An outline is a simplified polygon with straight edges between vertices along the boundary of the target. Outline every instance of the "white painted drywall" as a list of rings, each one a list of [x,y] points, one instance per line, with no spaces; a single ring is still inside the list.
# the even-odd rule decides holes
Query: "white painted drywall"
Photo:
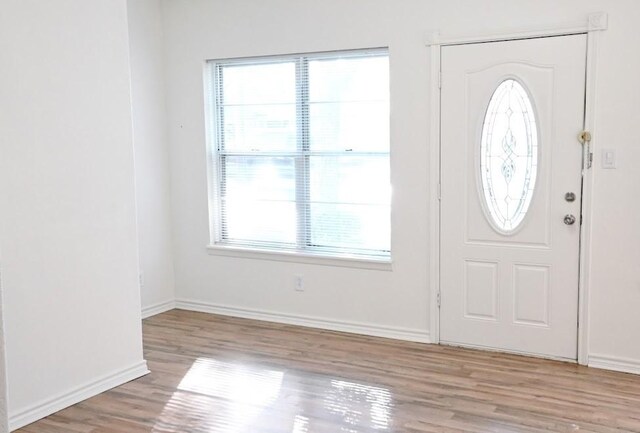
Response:
[[[640,267],[640,138],[635,134],[640,121],[640,37],[637,24],[640,17],[640,2],[630,1],[602,1],[598,3],[601,9],[610,11],[609,20],[609,29],[600,36],[602,42],[599,52],[596,139],[594,159],[594,192],[591,282],[590,354],[628,361],[635,366],[635,371],[640,373]],[[602,169],[602,149],[614,149],[617,154],[617,170]]]
[[[2,274],[10,417],[23,420],[55,408],[61,397],[85,396],[95,382],[144,367],[142,352],[131,116],[127,12],[125,0],[61,0],[53,2],[34,0],[5,0],[0,15],[0,239],[2,246]]]
[[[427,95],[428,64],[423,37],[424,25],[414,14],[420,15],[425,8],[418,2],[376,1],[214,1],[163,1],[167,50],[167,71],[174,235],[174,255],[177,297],[220,305],[336,321],[397,328],[407,331],[424,333],[428,328],[429,293],[428,288],[428,173],[427,118],[429,102]],[[393,272],[213,256],[205,252],[209,237],[203,91],[203,60],[208,59],[386,46],[390,44],[391,78],[393,218],[392,234]],[[305,292],[294,292],[294,274],[304,277]]]
[[[160,0],[128,0],[129,35],[131,66],[133,123],[136,179],[136,193],[141,279],[141,295],[143,312],[153,312],[155,308],[172,304],[175,297],[171,234],[169,155],[165,98],[164,61],[164,44]]]
[[[436,29],[444,36],[470,36],[586,24],[588,13],[608,11],[610,28],[602,35],[599,56],[595,136],[594,197],[590,353],[640,362],[640,226],[639,222],[640,144],[635,129],[640,120],[640,34],[636,28],[640,18],[640,3],[633,0],[487,0],[480,2],[461,0],[348,0],[306,0],[238,1],[166,0],[164,6],[174,231],[174,251],[177,297],[209,304],[342,321],[354,321],[377,326],[401,327],[419,332],[429,331],[428,255],[431,242],[428,231],[430,207],[435,205],[435,197],[429,197],[429,151],[436,143],[429,143],[429,51],[424,45],[425,36]],[[209,235],[202,78],[203,60],[208,59],[359,48],[390,46],[393,204],[392,230],[393,272],[386,272],[225,257],[207,255],[205,248]],[[599,149],[617,149],[619,164],[617,170],[601,170]],[[306,292],[296,293],[293,287],[293,275],[303,275]]]

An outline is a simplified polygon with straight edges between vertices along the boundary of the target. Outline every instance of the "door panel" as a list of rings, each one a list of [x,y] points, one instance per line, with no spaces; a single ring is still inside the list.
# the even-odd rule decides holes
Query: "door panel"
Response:
[[[441,139],[441,342],[474,346],[545,356],[572,359],[577,357],[578,274],[582,149],[577,137],[583,126],[584,110],[586,35],[569,36],[442,47]],[[575,215],[577,222],[571,226],[564,223],[564,215]],[[567,192],[574,192],[578,199],[570,203],[564,199]]]

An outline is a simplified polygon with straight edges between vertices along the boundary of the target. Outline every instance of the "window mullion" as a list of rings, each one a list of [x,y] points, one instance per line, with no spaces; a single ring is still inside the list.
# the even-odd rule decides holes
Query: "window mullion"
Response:
[[[308,97],[309,93],[308,76],[308,59],[301,57],[296,60],[296,113],[297,135],[297,155],[295,164],[296,176],[296,192],[297,222],[297,247],[304,250],[309,244],[310,239],[309,184],[309,128],[308,113],[309,115]]]

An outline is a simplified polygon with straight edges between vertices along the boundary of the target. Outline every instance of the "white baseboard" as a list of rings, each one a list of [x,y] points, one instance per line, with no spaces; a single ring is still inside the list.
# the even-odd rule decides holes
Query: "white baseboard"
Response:
[[[150,305],[142,308],[142,320],[152,316],[169,311],[175,308],[175,302],[173,299],[166,301]]]
[[[75,404],[101,393],[130,381],[136,379],[149,373],[146,361],[143,361],[134,365],[124,369],[102,377],[94,381],[85,384],[70,391],[45,400],[30,406],[15,413],[9,415],[9,425],[10,431],[13,431]]]
[[[590,367],[611,370],[635,374],[640,374],[640,360],[627,358],[617,357],[608,355],[594,354],[589,354],[588,366]]]
[[[175,308],[185,310],[251,319],[287,324],[372,336],[415,342],[430,343],[429,333],[424,331],[405,328],[374,325],[354,322],[342,321],[313,317],[270,312],[268,311],[225,306],[212,303],[182,299],[178,299],[175,303]]]

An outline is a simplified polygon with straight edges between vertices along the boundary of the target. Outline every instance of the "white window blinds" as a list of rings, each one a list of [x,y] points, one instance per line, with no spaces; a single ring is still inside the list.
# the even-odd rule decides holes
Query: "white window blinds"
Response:
[[[387,50],[376,50],[210,62],[210,161],[213,240],[215,244],[267,250],[283,250],[334,256],[350,256],[388,260],[390,253],[389,69]]]

